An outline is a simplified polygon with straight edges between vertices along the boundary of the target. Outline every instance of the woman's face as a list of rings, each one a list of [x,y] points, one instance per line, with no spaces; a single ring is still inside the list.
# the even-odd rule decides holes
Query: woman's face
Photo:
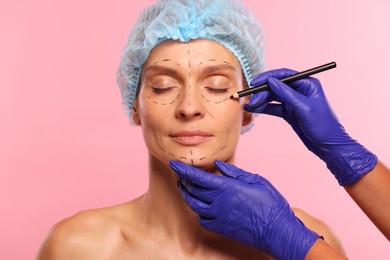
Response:
[[[230,95],[243,89],[243,78],[240,64],[233,54],[215,41],[199,39],[185,43],[174,41],[165,41],[153,49],[143,67],[140,83],[140,90],[134,105],[133,118],[134,122],[142,127],[145,142],[152,157],[167,163],[170,160],[178,160],[196,166],[204,168],[213,167],[215,159],[232,162],[242,126],[248,124],[251,120],[251,115],[243,110],[244,99],[229,99]]]

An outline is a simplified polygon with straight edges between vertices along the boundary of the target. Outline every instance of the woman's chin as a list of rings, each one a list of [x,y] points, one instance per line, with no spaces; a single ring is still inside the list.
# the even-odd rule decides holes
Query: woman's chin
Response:
[[[226,149],[226,145],[218,147],[215,146],[211,147],[204,147],[199,146],[191,147],[168,147],[166,146],[155,153],[155,157],[160,158],[161,161],[167,162],[171,160],[176,160],[208,171],[215,172],[215,160],[219,160],[231,162],[234,157],[234,151],[229,152],[230,149]]]
[[[182,157],[174,160],[176,160],[193,166],[209,172],[213,172],[218,173],[218,172],[215,165],[215,160],[227,161],[228,162],[233,163],[233,156],[227,156],[222,153],[218,153],[220,154],[215,154],[212,156],[202,156],[204,157],[197,156],[199,157],[195,156]]]

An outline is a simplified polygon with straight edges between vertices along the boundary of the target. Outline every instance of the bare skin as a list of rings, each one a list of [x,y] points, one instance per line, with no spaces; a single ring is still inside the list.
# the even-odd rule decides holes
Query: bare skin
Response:
[[[369,172],[353,184],[344,187],[348,193],[388,240],[390,241],[390,221],[389,223],[390,215],[390,170],[383,163],[379,161],[372,171]]]
[[[377,165],[369,172],[353,184],[344,187],[350,196],[389,241],[390,241],[390,222],[388,221],[390,218],[390,208],[389,204],[390,198],[390,170],[380,161],[378,161]],[[344,259],[337,252],[333,250],[325,243],[319,240],[318,240],[309,251],[305,259]]]
[[[60,222],[53,227],[43,244],[37,259],[172,259],[269,259],[269,257],[258,250],[207,231],[198,224],[197,217],[184,202],[176,188],[176,177],[166,168],[170,178],[153,177],[150,182],[151,187],[144,195],[130,202],[107,208],[84,211]],[[294,209],[295,214],[302,220],[307,227],[324,236],[327,248],[326,252],[335,251],[339,256],[343,251],[342,246],[333,232],[324,222],[311,216],[299,209]]]
[[[234,56],[218,43],[206,40],[194,40],[187,44],[171,41],[164,42],[154,48],[144,66],[145,70],[141,77],[141,89],[134,106],[133,121],[141,126],[149,154],[149,187],[146,193],[132,201],[112,207],[84,211],[60,222],[53,227],[43,244],[37,258],[41,260],[80,259],[270,259],[267,255],[259,250],[211,232],[200,226],[196,215],[184,201],[177,189],[177,177],[168,165],[169,160],[177,159],[215,173],[214,159],[234,163],[235,152],[241,129],[250,122],[251,115],[243,111],[243,101],[212,99],[213,91],[203,95],[210,87],[216,88],[235,87],[239,90],[244,88],[240,64]],[[296,208],[294,211],[307,227],[324,236],[326,246],[341,255],[343,254],[342,246],[330,228],[323,222]],[[181,88],[179,97],[167,102],[153,88],[165,88],[166,85]]]
[[[261,259],[266,259],[262,253],[245,245],[232,241],[203,229],[198,223],[195,215],[184,202],[177,190],[175,176],[170,172],[169,178],[158,176],[151,178],[149,190],[143,195],[133,201],[109,208],[85,211],[59,223],[53,228],[40,253],[38,259],[181,259],[243,259],[257,256]]]

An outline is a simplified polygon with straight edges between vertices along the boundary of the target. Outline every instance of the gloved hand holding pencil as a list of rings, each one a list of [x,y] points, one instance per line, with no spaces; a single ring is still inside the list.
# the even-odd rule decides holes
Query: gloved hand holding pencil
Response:
[[[288,122],[308,149],[314,153],[326,163],[328,168],[333,174],[342,186],[352,184],[366,173],[373,169],[377,162],[377,157],[348,135],[344,128],[339,122],[332,110],[327,101],[320,82],[314,78],[307,78],[288,83],[287,85],[279,80],[297,72],[287,69],[278,69],[269,71],[256,75],[250,83],[252,86],[256,86],[268,83],[270,90],[261,91],[252,95],[248,104],[244,105],[245,110],[250,112],[267,114],[280,117]]]

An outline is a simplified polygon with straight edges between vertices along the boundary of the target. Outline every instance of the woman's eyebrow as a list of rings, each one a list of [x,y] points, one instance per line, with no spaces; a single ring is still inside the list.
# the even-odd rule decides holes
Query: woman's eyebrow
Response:
[[[201,69],[202,74],[203,73],[207,73],[209,74],[222,71],[230,70],[236,72],[236,68],[228,64],[218,64],[220,65],[215,65],[207,66]]]
[[[154,64],[147,66],[144,70],[145,72],[150,71],[157,72],[163,74],[174,75],[179,74],[177,70],[177,69],[172,68],[170,67],[162,66],[155,64]]]
[[[156,64],[151,64],[144,69],[145,72],[151,71],[153,72],[157,72],[163,74],[171,75],[175,75],[179,74],[178,70],[175,68],[164,66],[163,66]],[[236,68],[231,65],[227,64],[219,64],[217,65],[206,66],[202,68],[201,69],[201,73],[210,74],[217,72],[226,71],[232,71],[236,72]]]

